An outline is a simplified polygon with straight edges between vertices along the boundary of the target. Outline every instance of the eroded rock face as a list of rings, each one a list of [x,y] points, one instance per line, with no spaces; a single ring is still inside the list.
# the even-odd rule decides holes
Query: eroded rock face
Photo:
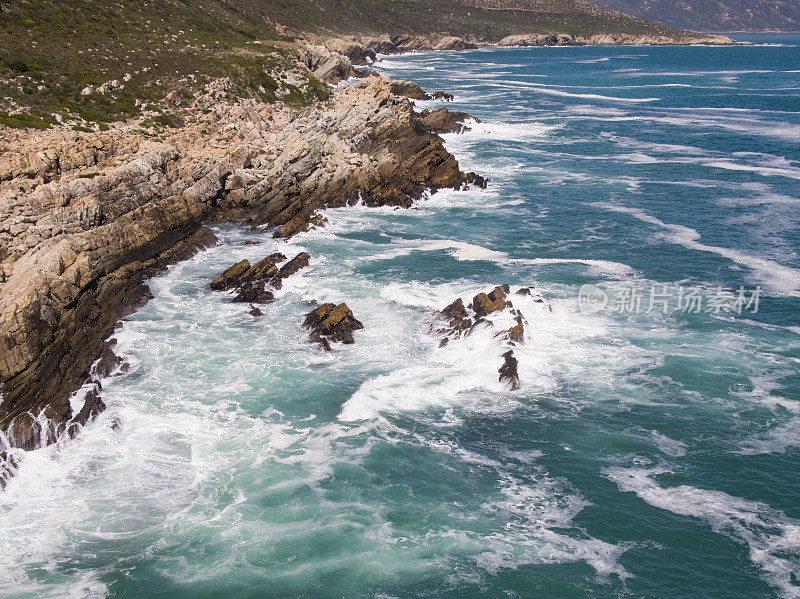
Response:
[[[388,79],[368,76],[357,85],[336,88],[330,101],[298,111],[248,100],[231,106],[209,96],[199,97],[186,127],[167,131],[165,139],[143,139],[118,130],[95,134],[56,130],[38,132],[5,130],[0,146],[0,379],[1,388],[0,427],[16,447],[33,447],[53,440],[49,431],[38,431],[30,414],[44,416],[62,431],[72,418],[68,396],[86,380],[89,369],[119,319],[149,299],[144,279],[216,242],[212,232],[201,224],[207,220],[243,220],[250,224],[275,226],[279,236],[288,237],[320,222],[319,208],[344,206],[360,198],[368,205],[409,206],[428,189],[460,188],[475,177],[462,173],[440,139],[414,111],[410,102],[393,94]],[[256,264],[260,279],[272,272],[268,264]],[[229,288],[237,269],[215,285]],[[269,281],[283,281],[279,268]]]
[[[351,344],[355,342],[353,331],[363,329],[363,324],[355,318],[349,307],[344,303],[337,304],[325,303],[307,314],[303,323],[304,327],[311,330],[309,341],[319,344],[326,352],[331,350],[330,342],[339,342],[345,344]]]

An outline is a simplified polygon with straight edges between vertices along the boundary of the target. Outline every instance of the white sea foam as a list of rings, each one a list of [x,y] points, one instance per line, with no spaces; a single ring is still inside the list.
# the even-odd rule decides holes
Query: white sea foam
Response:
[[[672,457],[682,457],[686,455],[687,451],[685,443],[670,438],[656,431],[652,431],[651,435],[659,450]]]
[[[792,598],[800,597],[800,589],[793,582],[800,574],[800,565],[795,558],[800,552],[800,521],[788,517],[782,512],[762,503],[735,497],[719,491],[703,489],[687,485],[668,487],[661,487],[653,477],[667,473],[666,469],[620,468],[614,467],[605,470],[606,475],[624,492],[632,492],[649,504],[676,514],[705,520],[715,532],[728,536],[749,546],[751,560],[762,572],[765,579],[779,591],[782,596]]]
[[[784,453],[790,449],[796,448],[800,447],[800,418],[795,417],[788,421],[778,425],[762,435],[756,436],[743,442],[738,452],[745,455],[755,455],[771,453]]]
[[[513,258],[504,252],[465,242],[452,240],[409,240],[393,243],[391,249],[370,255],[370,259],[375,260],[391,259],[417,252],[447,251],[451,256],[460,261],[488,261],[495,262],[501,265],[508,264],[535,266],[568,265],[576,265],[587,266],[594,272],[621,276],[633,274],[633,269],[625,264],[606,260],[571,258]]]
[[[499,87],[510,88],[525,88],[542,94],[566,97],[606,101],[629,103],[647,103],[659,101],[661,99],[656,97],[646,98],[632,98],[608,96],[597,94],[584,94],[569,92],[559,88],[546,86],[542,84],[519,82],[512,82],[506,81],[502,84],[498,84]]]
[[[800,295],[800,270],[763,258],[759,258],[742,251],[702,243],[700,234],[695,230],[686,226],[666,223],[640,209],[597,203],[596,206],[611,211],[628,214],[637,219],[657,226],[662,230],[664,239],[687,248],[716,254],[751,269],[759,282],[763,284],[765,288],[774,293],[796,296]]]
[[[516,123],[478,122],[469,118],[465,123],[469,130],[459,134],[446,134],[442,136],[449,147],[455,144],[467,142],[472,143],[476,141],[490,140],[513,141],[528,141],[540,138],[561,127],[558,125],[550,125],[534,122]]]

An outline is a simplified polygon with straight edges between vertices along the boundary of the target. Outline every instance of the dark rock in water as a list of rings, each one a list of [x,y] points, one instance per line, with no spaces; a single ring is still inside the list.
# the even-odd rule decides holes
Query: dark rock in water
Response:
[[[224,271],[220,276],[213,280],[210,284],[211,289],[221,291],[235,288],[240,282],[241,277],[250,267],[249,261],[245,259],[233,265]]]
[[[452,101],[455,97],[451,94],[447,93],[443,91],[436,91],[432,96],[432,100],[445,101]]]
[[[441,317],[447,321],[448,325],[448,329],[441,329],[437,332],[450,335],[464,331],[469,329],[473,324],[463,304],[462,298],[459,298],[440,312]]]
[[[276,275],[269,283],[275,288],[279,290],[282,286],[282,281],[302,269],[308,266],[310,262],[310,256],[305,252],[301,252],[281,268]]]
[[[515,292],[516,295],[525,296],[530,296],[531,294],[531,289],[526,287],[521,288]]]
[[[67,428],[68,435],[73,439],[81,427],[105,410],[106,406],[96,389],[93,389],[86,394],[83,407],[75,417],[70,422]]]
[[[470,172],[465,175],[465,180],[461,190],[465,190],[471,186],[477,187],[481,189],[486,189],[488,183],[488,179],[477,174],[473,172]]]
[[[247,282],[261,280],[265,281],[278,273],[277,263],[284,261],[287,258],[280,252],[271,254],[250,267],[238,278],[237,285]]]
[[[452,320],[466,318],[468,315],[461,299],[459,298],[441,311],[441,315],[447,319]]]
[[[309,340],[320,344],[324,350],[330,350],[330,342],[340,342],[346,344],[354,343],[353,331],[363,329],[363,324],[354,317],[352,312],[344,302],[337,305],[330,303],[325,303],[308,313],[302,326],[312,330]]]
[[[505,294],[501,287],[497,287],[490,294],[480,293],[473,298],[472,307],[478,317],[481,317],[493,312],[500,311],[506,307]]]
[[[250,306],[251,310],[247,313],[252,316],[257,317],[262,316],[263,312],[257,307],[252,305]]]
[[[406,97],[417,100],[430,100],[431,96],[426,93],[418,84],[401,80],[394,80],[390,82],[390,88],[393,94]]]
[[[107,377],[121,364],[122,360],[114,353],[109,344],[106,344],[103,349],[99,360],[94,367],[94,375],[99,378]]]
[[[246,283],[237,289],[237,294],[232,301],[234,303],[252,303],[263,304],[273,300],[274,296],[272,292],[265,289],[265,283],[262,281],[254,281]]]
[[[439,134],[450,133],[462,133],[470,129],[463,124],[465,120],[473,118],[468,114],[463,112],[451,111],[443,107],[433,111],[423,110],[419,115],[420,120],[428,131]]]
[[[499,381],[507,383],[512,390],[518,389],[520,385],[518,370],[518,362],[514,355],[512,349],[503,354],[504,362],[498,371],[499,375]]]
[[[249,240],[245,241],[244,245],[248,246],[255,245],[259,245],[263,242],[256,240]]]

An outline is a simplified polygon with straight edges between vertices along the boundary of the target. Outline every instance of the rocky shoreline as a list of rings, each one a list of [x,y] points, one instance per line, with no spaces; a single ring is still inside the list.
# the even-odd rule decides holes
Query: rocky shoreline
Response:
[[[475,37],[467,38],[449,35],[429,36],[404,34],[376,36],[352,36],[321,38],[314,41],[331,51],[346,56],[353,65],[367,65],[375,61],[379,54],[387,55],[400,54],[417,51],[459,51],[489,47],[616,45],[737,45],[743,44],[724,35],[714,34],[699,34],[692,32],[677,37],[664,35],[645,35],[621,33],[604,33],[585,36],[560,33],[516,34],[507,36],[497,41],[489,41]]]
[[[11,448],[30,450],[74,434],[104,407],[100,394],[100,379],[120,364],[107,341],[119,320],[144,305],[150,296],[145,279],[217,242],[207,223],[230,221],[272,228],[276,237],[286,238],[323,222],[318,210],[361,202],[367,205],[408,207],[430,190],[487,184],[478,174],[461,172],[456,160],[445,148],[438,134],[463,131],[468,115],[441,109],[416,113],[408,98],[431,99],[418,85],[389,80],[353,66],[374,61],[377,55],[419,50],[465,50],[478,44],[453,36],[400,36],[369,38],[336,38],[300,46],[297,65],[319,79],[333,84],[353,76],[363,77],[357,84],[335,87],[329,99],[300,110],[254,100],[226,101],[229,80],[215,79],[183,110],[184,126],[145,136],[135,122],[117,124],[108,131],[78,132],[64,127],[42,131],[4,129],[0,147],[0,328],[0,481],[14,469]],[[344,303],[307,315],[312,341],[324,348],[333,340],[349,343],[359,324]],[[579,45],[587,43],[733,43],[717,35],[679,41],[627,36],[594,36],[588,39],[559,35],[505,37],[499,45]],[[239,301],[254,304],[268,301],[282,279],[275,255],[270,264],[246,265],[264,271],[236,285]],[[512,353],[504,367],[512,387],[515,364]],[[84,394],[80,411],[72,408],[79,391]],[[432,99],[448,101],[448,94],[439,91]],[[254,316],[263,313],[252,305]]]
[[[389,205],[407,207],[429,190],[486,184],[479,175],[463,173],[434,130],[443,115],[428,119],[416,114],[408,99],[394,94],[389,79],[373,76],[335,90],[329,101],[300,110],[250,100],[228,105],[215,97],[226,81],[218,81],[196,100],[184,127],[170,132],[161,139],[145,138],[122,126],[110,132],[83,133],[60,130],[37,132],[8,130],[0,159],[0,328],[2,400],[0,422],[4,445],[29,450],[55,441],[76,423],[69,396],[93,380],[92,365],[108,348],[106,341],[118,320],[144,304],[150,295],[143,280],[217,241],[204,223],[228,220],[273,228],[275,236],[287,238],[321,221],[317,210],[358,202],[373,206]],[[348,59],[318,65],[349,76]],[[99,405],[91,394],[85,396],[89,418]]]

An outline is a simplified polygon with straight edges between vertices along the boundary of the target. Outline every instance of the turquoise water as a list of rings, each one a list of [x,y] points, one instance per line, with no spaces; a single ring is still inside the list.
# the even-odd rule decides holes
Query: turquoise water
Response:
[[[436,193],[412,210],[353,208],[327,211],[329,225],[284,243],[231,225],[217,229],[223,243],[151,281],[155,298],[117,333],[118,349],[133,368],[103,383],[107,410],[75,440],[25,455],[19,473],[0,497],[0,582],[7,597],[800,597],[800,187],[800,36],[782,36],[767,46],[740,48],[539,48],[420,54],[386,58],[379,71],[456,94],[452,106],[480,119],[467,134],[446,137],[463,166],[492,178],[487,190]],[[441,348],[429,331],[436,310],[500,283],[534,286],[552,306],[513,297],[528,321],[525,345],[516,349],[523,387],[511,392],[496,380],[503,347],[488,329]],[[312,265],[288,281],[260,320],[207,287],[211,278],[240,258],[257,259],[274,250],[311,253]],[[312,301],[346,301],[365,326],[354,344],[323,355],[310,346],[300,324]],[[761,290],[758,307],[731,312],[646,309],[651,287],[691,290],[708,303],[721,290]],[[577,296],[586,283],[608,295],[608,304],[585,309]],[[614,303],[634,289],[645,294],[640,309],[617,310]]]

